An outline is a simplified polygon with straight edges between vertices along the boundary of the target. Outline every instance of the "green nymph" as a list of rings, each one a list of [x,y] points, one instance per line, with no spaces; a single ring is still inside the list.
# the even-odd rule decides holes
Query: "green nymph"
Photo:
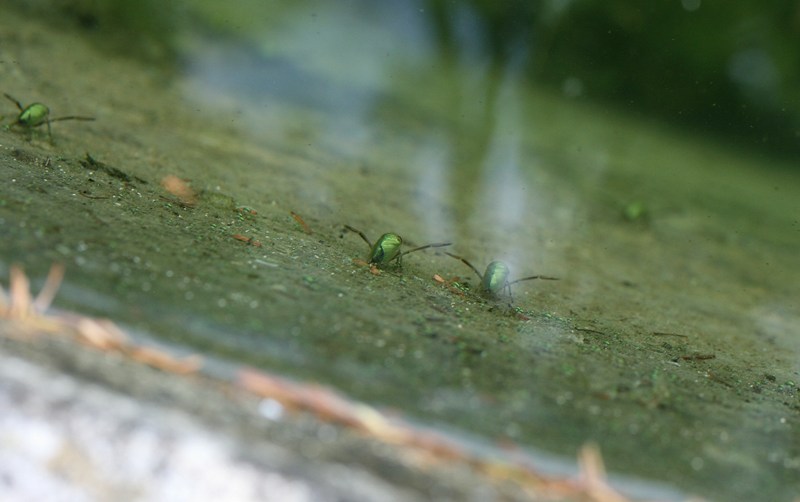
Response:
[[[349,231],[356,233],[370,246],[370,251],[368,263],[370,266],[382,267],[396,260],[400,266],[402,256],[425,249],[430,248],[449,246],[451,243],[437,243],[429,244],[415,248],[401,253],[401,248],[403,241],[402,237],[395,233],[384,233],[373,245],[364,233],[346,224],[344,228]]]
[[[91,121],[95,120],[93,117],[69,116],[54,118],[49,118],[50,111],[48,107],[42,103],[36,102],[24,107],[20,102],[8,94],[4,93],[5,97],[16,105],[20,112],[15,121],[9,125],[23,127],[30,132],[34,128],[46,123],[47,127],[48,138],[52,141],[51,127],[50,122],[68,120],[76,120]]]
[[[474,271],[481,281],[481,291],[488,296],[496,297],[505,289],[511,298],[511,285],[519,282],[536,279],[549,280],[558,280],[558,278],[540,275],[531,276],[518,279],[509,282],[510,269],[506,264],[500,261],[492,261],[486,268],[484,274],[481,274],[478,269],[467,260],[460,256],[445,252],[448,255],[464,263]]]

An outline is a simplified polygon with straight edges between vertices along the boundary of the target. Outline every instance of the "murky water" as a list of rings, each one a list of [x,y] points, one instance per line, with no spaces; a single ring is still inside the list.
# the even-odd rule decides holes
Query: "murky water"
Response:
[[[96,123],[54,123],[55,145],[11,131],[2,132],[2,265],[22,260],[37,276],[55,259],[69,265],[60,306],[109,315],[158,337],[218,356],[332,384],[360,399],[401,410],[428,423],[570,456],[587,440],[598,442],[612,471],[659,481],[718,500],[788,500],[800,489],[798,268],[800,177],[792,165],[592,104],[577,92],[557,93],[532,87],[514,63],[481,64],[479,39],[465,36],[461,52],[446,57],[436,48],[436,33],[415,6],[374,7],[311,3],[276,11],[192,12],[223,33],[185,27],[178,33],[181,67],[177,75],[99,51],[89,38],[11,17],[3,21],[2,89],[24,102],[46,100],[56,114],[93,114]],[[403,268],[375,275],[353,261],[369,251],[358,236],[341,230],[346,223],[375,238],[387,231],[398,232],[411,246],[444,241],[481,271],[493,259],[509,263],[511,280],[540,273],[560,280],[515,283],[512,298],[486,299],[477,292],[479,280],[463,263],[431,249],[404,257]],[[158,184],[167,173],[186,178],[202,193],[196,209],[177,205]],[[85,153],[143,181],[127,181],[79,164]],[[314,233],[308,236],[292,216],[300,213]],[[438,283],[435,274],[469,287]],[[235,234],[254,238],[257,246],[230,237]]]

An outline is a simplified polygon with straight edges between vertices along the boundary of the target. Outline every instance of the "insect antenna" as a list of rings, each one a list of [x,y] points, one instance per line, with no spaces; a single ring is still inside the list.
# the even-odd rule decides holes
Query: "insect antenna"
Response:
[[[24,109],[20,102],[8,94],[4,92],[4,96],[9,100],[13,102],[17,106],[20,111],[23,111]]]
[[[483,276],[476,267],[469,262],[469,261],[462,257],[448,252],[444,253],[452,257],[461,261],[474,271],[481,281],[483,280]]]
[[[372,247],[373,244],[370,241],[365,235],[364,233],[348,225],[344,225],[344,228],[359,235],[367,244],[368,246]]]
[[[451,245],[451,243],[435,243],[433,244],[429,244],[412,249],[408,251],[403,252],[400,256],[406,255],[411,253],[429,248],[432,248],[443,247]]]
[[[515,280],[508,283],[509,286],[516,283],[524,281],[536,279],[549,280],[559,280],[561,279],[557,278],[546,276],[537,275],[535,276],[531,276]]]

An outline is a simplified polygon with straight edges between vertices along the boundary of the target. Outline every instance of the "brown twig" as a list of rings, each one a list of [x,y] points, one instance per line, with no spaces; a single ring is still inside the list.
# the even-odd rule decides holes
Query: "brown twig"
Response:
[[[294,220],[298,222],[301,226],[303,229],[305,233],[310,235],[313,233],[311,229],[307,223],[305,222],[301,216],[293,211],[289,211]]]
[[[107,319],[99,319],[72,313],[48,313],[50,305],[63,279],[64,267],[60,264],[53,264],[42,289],[35,299],[31,295],[29,281],[20,267],[12,266],[10,272],[9,295],[0,286],[0,318],[11,322],[13,327],[10,333],[22,333],[29,337],[35,334],[55,334],[71,336],[77,341],[99,350],[120,352],[135,360],[164,371],[182,374],[197,372],[202,364],[202,358],[198,356],[178,358],[158,349],[136,344],[114,323]]]

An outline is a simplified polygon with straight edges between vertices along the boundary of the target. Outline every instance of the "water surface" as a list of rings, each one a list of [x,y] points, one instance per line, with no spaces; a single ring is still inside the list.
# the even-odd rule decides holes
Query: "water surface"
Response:
[[[573,85],[564,92],[532,86],[512,57],[500,64],[482,64],[480,38],[466,35],[457,54],[444,54],[426,17],[411,7],[366,8],[358,2],[336,6],[311,2],[271,12],[192,10],[203,28],[180,26],[176,34],[180,54],[178,72],[102,52],[90,38],[10,15],[1,22],[6,52],[0,70],[6,91],[23,101],[46,100],[55,115],[93,114],[96,123],[54,123],[55,145],[37,133],[29,143],[19,131],[2,132],[2,265],[21,260],[39,278],[54,259],[67,263],[67,282],[58,306],[109,316],[168,341],[223,358],[336,386],[356,398],[398,410],[427,423],[571,457],[585,441],[597,441],[612,472],[635,475],[719,500],[790,500],[800,487],[799,399],[798,214],[800,179],[791,165],[713,138],[705,138],[589,102]],[[480,269],[494,259],[509,263],[512,279],[540,273],[560,279],[514,284],[512,298],[488,299],[478,294],[478,279],[463,263],[431,250],[406,256],[401,270],[390,267],[378,276],[352,260],[366,257],[368,249],[358,236],[341,230],[348,223],[373,238],[392,230],[414,245],[445,241]],[[167,173],[187,179],[201,193],[195,208],[182,206],[158,185]],[[132,176],[128,181],[82,164],[87,154]],[[300,213],[314,233],[306,234],[289,212]],[[448,288],[433,279],[434,274],[460,282]],[[231,237],[236,234],[254,238],[250,244]]]

